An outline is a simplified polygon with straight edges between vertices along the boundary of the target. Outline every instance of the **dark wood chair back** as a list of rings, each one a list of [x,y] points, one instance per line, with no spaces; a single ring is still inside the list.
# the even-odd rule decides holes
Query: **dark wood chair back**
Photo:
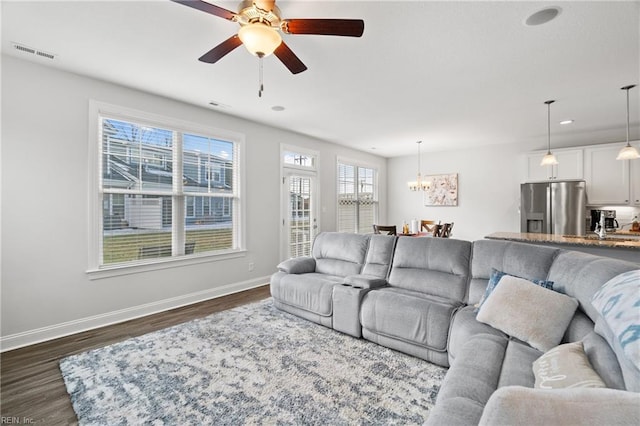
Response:
[[[388,226],[382,225],[375,225],[374,223],[373,227],[375,235],[376,234],[380,234],[384,232],[388,235],[397,235],[397,230],[395,225]]]
[[[447,223],[443,224],[442,231],[440,236],[443,238],[449,238],[451,234],[454,223],[455,222],[450,222],[452,223]]]
[[[421,220],[420,231],[420,232],[425,231],[429,233],[433,232],[435,228],[435,221],[431,220]]]

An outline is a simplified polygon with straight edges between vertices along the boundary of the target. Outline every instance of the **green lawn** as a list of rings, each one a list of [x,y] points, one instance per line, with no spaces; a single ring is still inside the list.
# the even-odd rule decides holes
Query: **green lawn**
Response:
[[[105,236],[103,239],[103,264],[107,265],[110,264],[134,261],[139,259],[140,248],[144,247],[171,246],[171,232],[158,232],[156,233],[147,233]],[[186,234],[186,242],[195,242],[194,253],[218,250],[232,249],[232,229],[206,229],[204,230],[188,230]]]

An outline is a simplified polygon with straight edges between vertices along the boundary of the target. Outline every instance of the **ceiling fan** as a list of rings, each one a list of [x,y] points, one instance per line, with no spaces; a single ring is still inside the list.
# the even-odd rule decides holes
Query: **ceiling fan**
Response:
[[[228,20],[239,23],[241,27],[237,34],[230,37],[200,57],[200,61],[213,64],[242,44],[254,55],[263,58],[273,53],[293,74],[297,74],[308,69],[304,64],[283,41],[278,31],[288,34],[302,34],[359,37],[364,33],[364,20],[350,19],[282,19],[279,8],[275,4],[275,0],[245,0],[240,3],[238,14],[227,9],[199,0],[171,0],[173,1]]]

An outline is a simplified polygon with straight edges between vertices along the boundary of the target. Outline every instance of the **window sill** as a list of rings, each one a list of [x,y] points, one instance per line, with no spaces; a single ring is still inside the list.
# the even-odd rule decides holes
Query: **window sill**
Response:
[[[86,273],[90,280],[97,280],[119,276],[128,275],[191,265],[221,261],[243,257],[246,255],[247,250],[236,250],[223,253],[211,254],[199,254],[172,258],[152,259],[144,262],[139,262],[122,265],[107,266],[87,270]]]

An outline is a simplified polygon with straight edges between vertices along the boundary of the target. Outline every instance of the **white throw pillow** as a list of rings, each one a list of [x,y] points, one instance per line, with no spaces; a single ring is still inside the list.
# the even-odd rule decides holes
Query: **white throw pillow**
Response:
[[[561,345],[552,349],[544,354],[533,363],[533,370],[535,378],[535,388],[546,389],[579,388],[577,387],[590,388],[602,388],[607,386],[592,367],[584,351],[583,343],[580,341]]]
[[[541,287],[521,278],[506,275],[501,278],[500,283],[482,305],[477,315],[478,320],[521,340],[541,351],[546,352],[559,344],[578,305],[577,300],[560,293]]]

